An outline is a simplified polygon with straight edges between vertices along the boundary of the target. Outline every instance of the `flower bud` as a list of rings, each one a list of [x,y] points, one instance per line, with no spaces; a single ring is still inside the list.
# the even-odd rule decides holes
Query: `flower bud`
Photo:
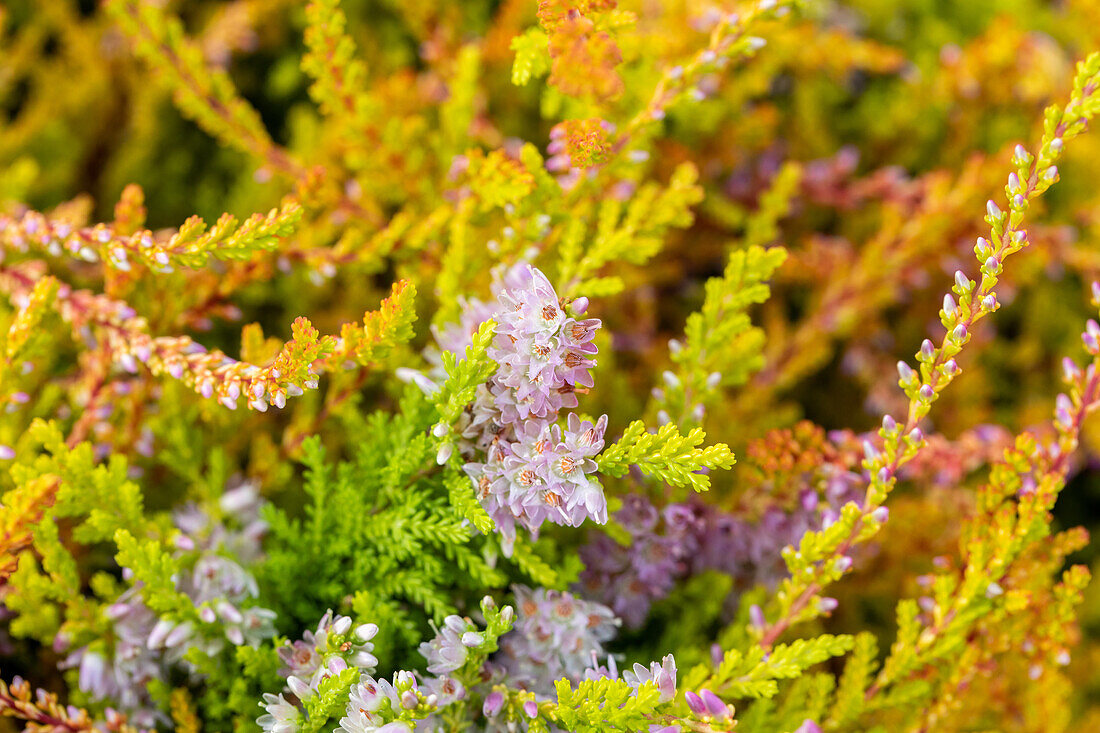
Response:
[[[700,696],[708,714],[714,717],[724,718],[728,716],[728,707],[713,692],[708,689],[704,689],[700,691]]]
[[[873,461],[879,456],[879,452],[869,440],[864,440],[862,446],[866,460]]]
[[[944,295],[943,304],[943,310],[947,317],[953,317],[957,311],[957,305],[952,295],[949,293]]]
[[[985,237],[977,237],[975,248],[975,253],[979,259],[984,259],[992,255],[992,249],[990,243]]]
[[[485,717],[490,718],[499,713],[503,706],[504,702],[504,697],[502,693],[498,691],[494,691],[487,695],[483,704],[483,713]]]
[[[1081,371],[1077,364],[1069,357],[1065,357],[1062,362],[1063,375],[1066,381],[1075,381],[1081,377]]]
[[[897,368],[900,380],[903,384],[908,383],[915,377],[915,374],[911,367],[904,361],[899,361],[897,364]]]
[[[749,611],[750,620],[753,626],[758,629],[764,629],[766,626],[766,620],[763,612],[760,606],[756,604],[751,604]]]
[[[287,680],[287,685],[293,694],[297,696],[300,700],[304,700],[312,696],[312,691],[308,684],[297,676],[290,676]]]

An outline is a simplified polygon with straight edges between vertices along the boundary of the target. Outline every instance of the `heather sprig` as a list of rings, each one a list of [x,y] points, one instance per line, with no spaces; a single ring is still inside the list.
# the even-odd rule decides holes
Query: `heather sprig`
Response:
[[[122,28],[135,41],[135,50],[160,74],[173,90],[176,102],[180,109],[208,132],[226,143],[254,156],[277,173],[296,179],[305,177],[305,168],[273,141],[261,121],[259,113],[240,96],[227,72],[223,69],[211,68],[204,59],[202,51],[194,41],[186,36],[180,19],[157,6],[132,0],[118,0],[108,4],[107,8]]]
[[[719,443],[700,449],[705,437],[702,428],[694,428],[685,435],[681,434],[673,423],[663,425],[655,431],[649,432],[642,421],[635,421],[628,426],[619,440],[604,450],[597,459],[600,472],[612,476],[624,476],[632,464],[638,467],[642,473],[678,487],[689,486],[696,492],[709,490],[711,484],[710,475],[704,471],[716,468],[729,469],[736,461],[726,444]]]
[[[746,311],[752,305],[766,301],[771,293],[766,281],[786,258],[787,252],[779,247],[768,249],[751,244],[747,249],[733,251],[722,277],[708,280],[705,287],[705,298],[701,309],[688,317],[683,341],[670,342],[670,356],[676,368],[663,373],[663,385],[654,389],[654,399],[659,408],[658,416],[662,423],[671,422],[681,427],[696,426],[702,422],[706,406],[714,401],[721,387],[741,384],[764,363],[763,353],[764,332],[753,326]]]
[[[930,411],[932,403],[961,370],[955,358],[970,339],[974,324],[999,308],[995,289],[1006,257],[1024,248],[1029,240],[1021,227],[1030,202],[1046,191],[1059,175],[1055,163],[1061,155],[1065,141],[1077,136],[1100,107],[1100,98],[1096,97],[1100,60],[1100,54],[1094,54],[1078,64],[1072,95],[1065,107],[1051,106],[1045,113],[1044,134],[1038,155],[1032,156],[1020,145],[1013,159],[1017,168],[1008,179],[1009,210],[1003,212],[993,200],[988,203],[986,220],[990,227],[990,239],[979,238],[974,251],[980,263],[981,281],[977,284],[959,271],[951,293],[945,295],[940,320],[946,332],[938,348],[927,339],[918,354],[919,374],[904,362],[898,362],[899,384],[909,399],[909,412],[903,425],[886,415],[879,435],[883,443],[880,448],[868,441],[863,468],[871,478],[863,505],[847,505],[836,523],[819,533],[809,533],[784,555],[793,576],[778,589],[776,619],[761,631],[761,644],[770,647],[791,624],[814,618],[827,610],[817,599],[820,590],[843,575],[852,566],[845,556],[852,546],[876,534],[889,515],[883,503],[896,482],[898,469],[913,458],[925,443],[919,424]]]
[[[158,273],[169,273],[176,267],[201,268],[211,260],[248,260],[254,253],[275,251],[282,239],[292,234],[301,220],[302,212],[297,203],[288,199],[267,214],[255,214],[242,223],[230,214],[223,214],[211,228],[200,217],[191,217],[175,232],[169,234],[140,229],[131,232],[125,221],[86,227],[76,227],[65,221],[53,220],[36,211],[28,211],[19,216],[0,216],[0,246],[11,252],[24,253],[32,249],[56,256],[64,254],[91,262],[101,261],[114,268],[128,272],[136,261]]]
[[[262,366],[234,360],[219,350],[209,350],[187,336],[153,337],[146,321],[124,302],[65,285],[58,286],[53,303],[59,314],[79,332],[90,327],[105,341],[110,359],[127,372],[137,373],[139,364],[144,364],[155,374],[166,374],[182,381],[205,398],[215,398],[225,407],[235,410],[241,397],[249,408],[264,412],[272,405],[282,409],[287,399],[317,388],[320,371],[344,368],[349,364],[370,365],[385,356],[392,347],[412,337],[415,288],[406,282],[398,282],[377,312],[366,312],[362,324],[345,324],[339,338],[320,335],[306,317],[297,318],[292,325],[293,337],[279,351],[270,364]],[[0,286],[21,297],[32,297],[38,282],[26,268],[0,266]]]
[[[78,731],[106,730],[115,733],[136,733],[140,729],[128,724],[125,716],[113,710],[108,711],[103,721],[96,721],[84,710],[71,705],[61,705],[56,695],[39,687],[36,692],[26,680],[16,676],[10,685],[0,679],[0,715],[25,722],[28,729]]]

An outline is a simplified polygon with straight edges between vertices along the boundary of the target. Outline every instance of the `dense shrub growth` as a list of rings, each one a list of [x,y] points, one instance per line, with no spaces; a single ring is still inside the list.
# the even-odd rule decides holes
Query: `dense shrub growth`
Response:
[[[1100,93],[1100,6],[1090,0],[929,3],[916,0],[301,0],[9,0],[0,17],[0,731],[748,731],[1091,731],[1100,727],[1100,595],[1089,585],[1100,435],[1087,417],[1100,403],[1100,139],[1087,133]]]

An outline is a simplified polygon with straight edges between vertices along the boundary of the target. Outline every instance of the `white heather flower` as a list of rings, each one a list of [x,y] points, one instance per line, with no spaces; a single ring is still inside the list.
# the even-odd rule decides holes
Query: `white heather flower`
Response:
[[[274,733],[296,733],[300,717],[298,709],[284,698],[282,694],[276,695],[265,693],[261,704],[267,712],[258,718],[257,722],[265,732]]]

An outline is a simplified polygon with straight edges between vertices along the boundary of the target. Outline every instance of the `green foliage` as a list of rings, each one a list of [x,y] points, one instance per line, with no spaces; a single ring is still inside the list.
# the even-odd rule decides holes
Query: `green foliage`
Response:
[[[235,217],[225,213],[211,228],[207,229],[205,223],[197,217],[189,218],[180,229],[165,246],[169,262],[188,267],[202,267],[211,258],[227,260],[247,259],[258,251],[270,251],[276,249],[280,239],[288,236],[296,230],[303,213],[295,202],[287,202],[280,208],[271,210],[267,215],[255,214],[241,224]],[[155,253],[147,257],[154,266],[164,264],[161,260],[156,260]]]
[[[846,662],[837,687],[835,701],[829,714],[829,725],[834,728],[846,726],[856,722],[865,707],[866,692],[871,683],[871,678],[877,668],[878,647],[874,635],[862,632],[855,637],[852,654]]]
[[[693,405],[711,406],[717,398],[719,387],[743,384],[751,374],[763,366],[764,331],[753,326],[747,312],[752,305],[765,302],[772,292],[766,282],[787,258],[787,252],[781,247],[766,249],[754,244],[745,249],[732,252],[722,277],[708,280],[705,287],[705,298],[701,309],[688,317],[683,341],[670,356],[677,367],[675,372],[667,372],[658,405],[681,426],[698,422],[692,414]]]
[[[625,731],[646,729],[652,720],[660,694],[655,683],[645,683],[635,691],[625,681],[604,678],[593,680],[583,680],[574,687],[566,680],[559,680],[556,685],[557,700],[547,713],[551,719],[566,729],[584,733],[602,731]]]
[[[118,548],[116,559],[120,566],[130,568],[142,585],[141,591],[147,605],[160,616],[168,617],[177,622],[197,621],[197,610],[186,595],[176,590],[176,577],[181,570],[180,565],[155,540],[140,541],[124,530],[116,532],[115,541]]]
[[[370,609],[390,641],[399,630],[432,618],[438,621],[453,611],[453,592],[481,594],[486,588],[501,588],[507,579],[489,565],[481,551],[482,541],[472,537],[462,515],[448,500],[449,493],[435,459],[434,439],[428,434],[436,409],[416,390],[406,392],[398,416],[379,412],[369,417],[350,460],[332,464],[318,438],[307,439],[302,447],[302,461],[306,470],[305,495],[309,498],[302,517],[296,519],[281,509],[272,509],[267,517],[271,525],[268,555],[258,572],[264,592],[264,602],[278,611],[281,622],[294,629],[309,626],[329,608],[348,603],[358,591],[368,594],[355,604]],[[282,578],[301,578],[299,591],[290,596],[280,593]],[[376,612],[383,607],[392,611],[384,617]]]
[[[518,86],[524,86],[533,78],[539,78],[547,74],[550,68],[550,60],[547,50],[548,39],[545,33],[537,28],[530,28],[524,34],[515,36],[510,43],[510,47],[515,53],[512,69],[512,83]]]
[[[179,109],[208,133],[228,145],[237,148],[266,162],[274,162],[276,171],[283,173],[297,171],[297,167],[271,139],[256,110],[241,97],[228,74],[223,70],[210,68],[204,60],[201,48],[187,36],[179,19],[158,6],[133,0],[113,0],[107,4],[107,9],[134,43],[135,50],[172,91]]]
[[[619,276],[595,277],[608,263],[621,262],[637,265],[644,264],[660,250],[664,237],[671,227],[688,227],[693,221],[691,207],[700,201],[703,194],[697,183],[698,172],[691,164],[683,164],[674,171],[666,188],[654,183],[643,186],[627,204],[611,199],[602,200],[595,214],[596,230],[589,246],[583,250],[577,246],[562,246],[559,270],[561,283],[566,284],[564,297],[572,297],[582,293],[592,297],[605,297],[618,292],[625,286]]]
[[[697,667],[685,676],[684,685],[690,689],[705,687],[731,699],[775,697],[779,691],[779,681],[799,678],[806,670],[831,658],[840,656],[852,650],[855,637],[844,635],[837,636],[825,634],[811,639],[800,639],[788,644],[778,644],[769,651],[760,646],[754,646],[744,653],[736,649],[727,651],[720,664],[712,671],[703,666]]]
[[[619,441],[607,447],[599,456],[598,463],[600,472],[610,476],[623,476],[632,464],[637,466],[644,474],[678,487],[690,486],[695,492],[706,491],[710,486],[710,476],[701,469],[730,469],[736,460],[726,444],[720,443],[699,450],[706,435],[701,428],[692,429],[687,435],[682,435],[673,424],[665,424],[654,432],[648,432],[642,421],[635,421],[628,426]]]

